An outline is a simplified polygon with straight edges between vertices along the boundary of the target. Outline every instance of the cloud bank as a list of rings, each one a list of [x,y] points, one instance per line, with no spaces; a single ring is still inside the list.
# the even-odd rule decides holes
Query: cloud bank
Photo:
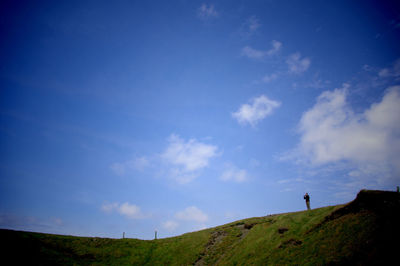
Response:
[[[347,90],[349,86],[345,84],[342,88],[324,92],[319,96],[315,105],[303,114],[299,124],[299,130],[301,137],[298,148],[295,153],[298,160],[305,161],[314,165],[319,165],[331,163],[349,162],[356,166],[357,170],[350,172],[349,176],[378,175],[381,182],[384,175],[400,175],[400,86],[389,87],[381,101],[375,103],[361,113],[355,113],[347,101]]]

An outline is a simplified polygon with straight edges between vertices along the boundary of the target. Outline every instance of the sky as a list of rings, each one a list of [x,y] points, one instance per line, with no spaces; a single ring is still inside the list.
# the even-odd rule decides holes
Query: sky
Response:
[[[288,1],[213,1],[178,0],[174,1],[0,1],[0,228],[70,235],[121,238],[123,233],[129,238],[152,239],[157,229],[159,238],[174,236],[251,217],[306,210],[303,194],[310,193],[311,208],[348,203],[362,189],[396,190],[400,183],[400,5],[398,1]]]

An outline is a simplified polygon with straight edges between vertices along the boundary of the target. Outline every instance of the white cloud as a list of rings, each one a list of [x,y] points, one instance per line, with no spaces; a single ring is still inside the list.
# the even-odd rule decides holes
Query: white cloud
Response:
[[[301,58],[301,54],[297,52],[289,56],[286,62],[288,66],[289,70],[290,73],[299,74],[300,74],[306,71],[309,67],[311,63],[311,60],[307,57],[305,57]]]
[[[208,166],[209,159],[215,156],[217,151],[217,147],[212,145],[206,144],[199,142],[195,139],[191,139],[186,142],[178,136],[173,134],[168,138],[169,144],[166,150],[162,155],[162,157],[172,164],[178,166],[182,166],[184,170],[190,172],[195,171]]]
[[[260,121],[264,119],[268,115],[272,114],[273,110],[279,107],[281,104],[280,102],[269,99],[266,95],[262,95],[258,97],[251,100],[249,104],[244,104],[240,107],[238,111],[231,114],[241,124],[249,124],[254,126]]]
[[[175,217],[180,220],[197,222],[199,223],[203,223],[208,221],[208,215],[196,207],[195,206],[191,206],[189,207],[188,207],[182,211],[176,213]]]
[[[101,208],[104,212],[109,213],[111,213],[115,211],[119,213],[120,214],[132,219],[137,219],[144,218],[144,216],[141,211],[140,209],[141,208],[136,205],[126,202],[122,204],[116,203],[107,203],[102,205]]]
[[[162,225],[162,227],[166,229],[166,230],[170,232],[175,231],[178,227],[179,225],[180,224],[173,220],[169,220],[165,222]]]
[[[354,164],[357,169],[348,174],[353,177],[365,175],[373,175],[386,176],[390,175],[391,169],[400,174],[400,86],[389,87],[381,101],[373,104],[362,113],[356,114],[349,105],[347,101],[347,88],[349,87],[346,83],[343,88],[323,92],[318,98],[316,104],[302,115],[299,125],[299,129],[301,136],[300,144],[294,154],[298,159],[305,160],[315,165],[320,165],[330,163],[339,163],[346,161]]]
[[[154,175],[158,175],[163,172],[167,172],[167,174],[181,184],[187,183],[198,177],[202,169],[206,168],[209,164],[210,159],[218,155],[218,147],[214,145],[203,143],[194,139],[185,140],[172,133],[168,139],[168,144],[166,148],[162,153],[152,155],[150,158],[144,156],[135,158],[124,162],[119,162],[113,163],[110,167],[113,172],[118,175],[124,175],[129,174],[132,170],[141,171],[152,171]]]
[[[141,217],[141,212],[139,207],[133,204],[128,204],[130,203],[126,202],[121,205],[120,205],[118,210],[120,214],[121,214],[133,219],[137,219],[137,218]]]
[[[274,55],[278,53],[282,46],[282,43],[278,41],[274,40],[271,43],[272,47],[270,50],[262,51],[264,50],[259,50],[252,48],[249,46],[245,46],[242,50],[242,56],[245,56],[252,59],[262,59],[265,57]]]
[[[214,5],[207,5],[203,3],[198,9],[197,16],[198,14],[198,17],[204,20],[211,19],[209,18],[214,18],[218,17],[218,12],[214,9]]]
[[[171,174],[176,177],[177,181],[184,183],[190,182],[192,180],[197,177],[198,171],[208,166],[209,160],[217,155],[217,146],[207,144],[200,142],[195,139],[191,139],[187,141],[183,140],[179,136],[172,134],[168,140],[169,144],[167,148],[161,156],[167,163],[176,168],[171,168]]]
[[[243,182],[249,179],[248,174],[246,170],[237,168],[237,167],[231,164],[227,164],[225,167],[225,169],[222,174],[220,178],[221,180],[226,181],[233,181],[239,183]]]

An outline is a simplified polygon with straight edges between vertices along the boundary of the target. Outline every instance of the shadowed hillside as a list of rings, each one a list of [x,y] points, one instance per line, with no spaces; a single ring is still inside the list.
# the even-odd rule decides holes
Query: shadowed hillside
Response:
[[[400,236],[400,193],[393,192],[361,190],[355,200],[345,205],[327,207],[306,211],[246,219],[217,227],[186,234],[176,237],[154,240],[122,239],[91,238],[53,235],[6,230],[0,230],[3,259],[27,265],[176,265],[283,265],[290,264],[329,265],[382,265],[398,260],[398,255]]]

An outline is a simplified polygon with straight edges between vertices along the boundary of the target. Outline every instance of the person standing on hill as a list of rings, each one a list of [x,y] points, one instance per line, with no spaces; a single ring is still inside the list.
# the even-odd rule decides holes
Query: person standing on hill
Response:
[[[304,196],[304,198],[306,202],[307,210],[310,210],[310,198],[307,192]]]

